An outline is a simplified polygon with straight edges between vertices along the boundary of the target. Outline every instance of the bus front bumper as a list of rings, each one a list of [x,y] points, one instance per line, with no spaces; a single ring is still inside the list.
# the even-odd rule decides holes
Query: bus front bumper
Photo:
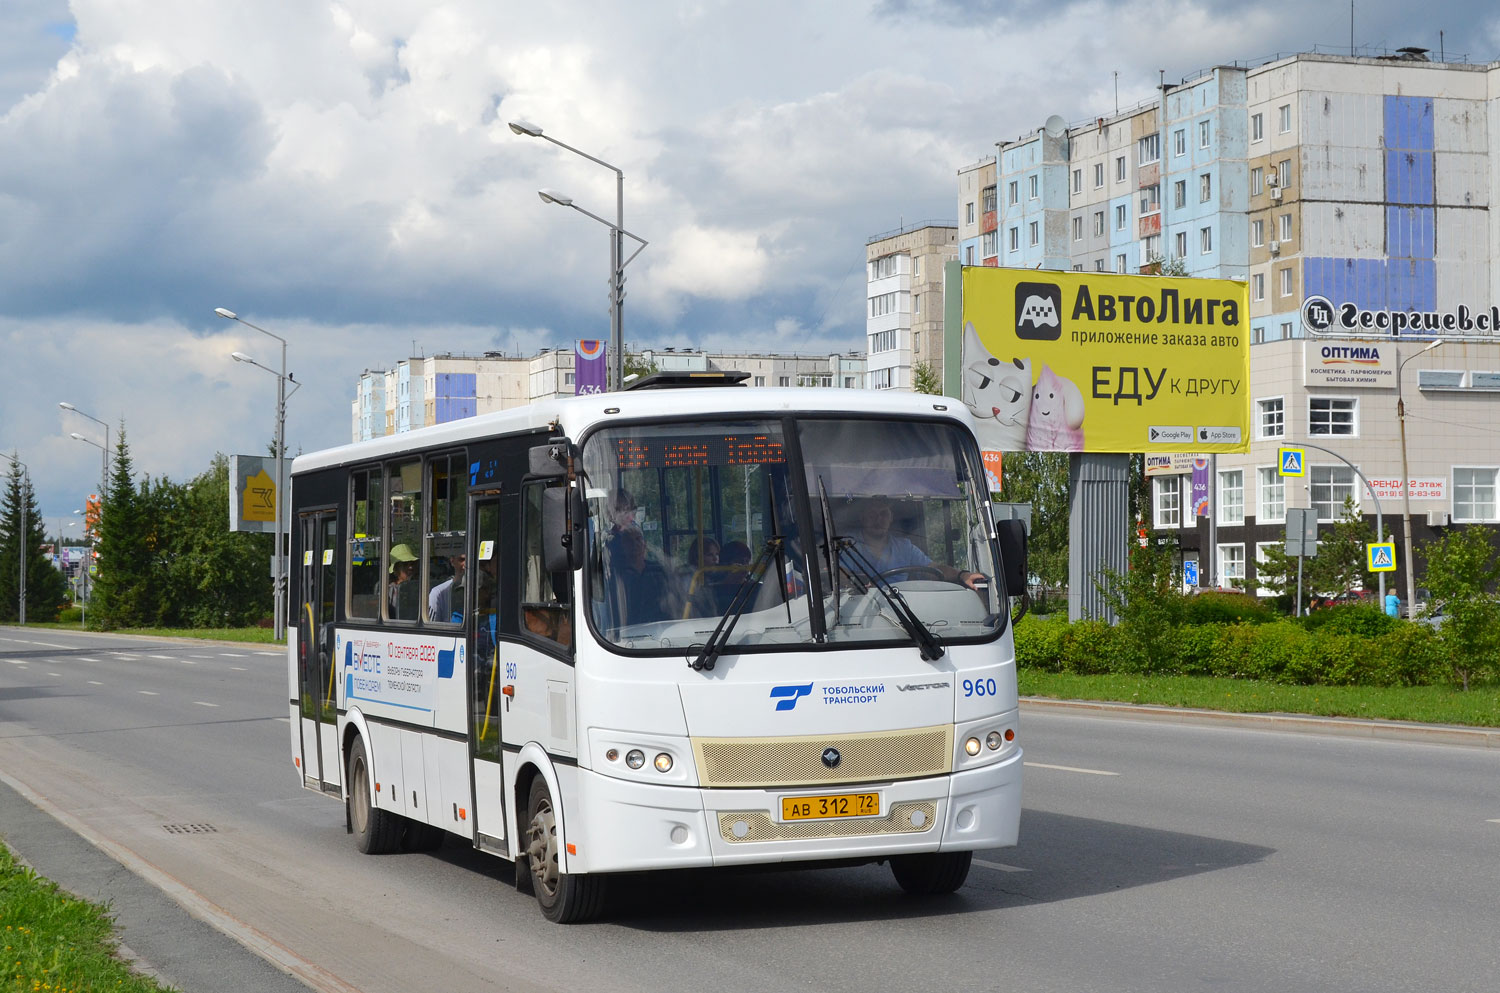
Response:
[[[1018,747],[993,764],[944,777],[831,788],[715,789],[661,786],[631,782],[579,769],[578,807],[566,813],[569,851],[568,872],[605,872],[841,859],[880,858],[897,854],[988,849],[1016,845],[1020,818],[1022,753]],[[782,798],[879,792],[880,812],[872,817],[787,820],[782,817]]]

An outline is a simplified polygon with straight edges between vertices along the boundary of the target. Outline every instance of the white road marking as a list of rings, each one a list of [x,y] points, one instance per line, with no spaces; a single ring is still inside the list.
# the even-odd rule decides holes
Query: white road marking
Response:
[[[26,666],[26,660],[8,660],[11,664],[21,666]]]
[[[174,658],[170,656],[160,655],[153,655],[148,656],[149,658],[163,660],[171,660]]]
[[[101,660],[94,658],[80,657],[80,661],[93,662],[97,663]]]
[[[180,659],[179,661],[183,664],[195,665],[196,661],[189,659]]]
[[[218,707],[218,705],[213,703],[201,701],[195,701],[196,706],[197,705],[214,708]]]
[[[275,721],[283,723],[290,724],[291,723],[289,718],[279,717],[274,719]]]
[[[222,657],[244,658],[249,656],[244,654],[236,653],[222,652],[218,654]]]
[[[232,671],[247,671],[245,667],[233,666],[229,667]]]
[[[192,658],[197,659],[209,659],[213,657],[209,655],[195,655],[197,654],[189,656]]]
[[[47,675],[60,678],[61,674],[56,672],[50,672],[50,670]]]
[[[1028,767],[1104,776],[1117,776],[1121,774],[1116,772],[1059,765],[1029,762],[1023,764]]]
[[[52,643],[36,642],[29,642],[31,644],[42,647],[52,647],[62,649],[66,649],[72,647]]]
[[[276,652],[256,652],[255,654],[257,655],[273,657],[280,657],[282,653]]]
[[[142,690],[137,692],[142,695],[146,695],[155,696],[160,695],[156,692]]]
[[[1495,819],[1491,819],[1487,820],[1487,823],[1500,824],[1500,818]]]
[[[139,655],[119,652],[114,652],[113,655],[118,658],[122,658],[132,660],[137,660],[141,658]]]
[[[104,685],[102,682],[94,680],[88,680],[89,684],[94,685]]]
[[[1004,872],[1026,872],[1031,870],[1021,867],[975,858],[973,864],[993,869]]]

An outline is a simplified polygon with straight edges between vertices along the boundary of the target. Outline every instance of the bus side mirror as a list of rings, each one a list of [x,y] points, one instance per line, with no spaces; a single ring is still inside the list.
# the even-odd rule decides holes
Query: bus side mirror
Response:
[[[583,560],[582,543],[587,511],[579,491],[575,488],[563,486],[551,486],[542,491],[542,547],[544,568],[550,573],[571,571],[581,567]]]
[[[557,441],[547,444],[530,448],[528,454],[529,458],[528,471],[531,476],[550,479],[565,477],[567,473],[569,454],[567,441]]]
[[[997,534],[1002,558],[1002,567],[1005,591],[1008,596],[1019,596],[1027,592],[1028,569],[1027,554],[1027,538],[1022,521],[1014,519],[996,521]]]

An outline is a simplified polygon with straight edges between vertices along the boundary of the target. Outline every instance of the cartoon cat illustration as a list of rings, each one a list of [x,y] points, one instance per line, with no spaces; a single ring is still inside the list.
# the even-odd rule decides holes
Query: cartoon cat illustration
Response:
[[[1029,410],[1032,398],[1030,358],[1003,361],[991,355],[981,342],[973,324],[966,322],[962,358],[965,365],[961,398],[980,422],[976,427],[982,447],[990,450],[1015,452],[1024,450]]]
[[[1044,364],[1033,390],[1026,442],[1026,449],[1034,451],[1082,451],[1084,447],[1084,433],[1082,426],[1085,411],[1082,393],[1073,382],[1054,373],[1049,366]]]

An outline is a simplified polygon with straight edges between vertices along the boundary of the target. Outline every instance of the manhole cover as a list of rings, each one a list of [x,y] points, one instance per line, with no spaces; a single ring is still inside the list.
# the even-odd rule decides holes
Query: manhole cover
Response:
[[[163,824],[164,831],[174,834],[194,834],[217,833],[217,829],[214,825],[206,823],[180,823],[178,824]]]

